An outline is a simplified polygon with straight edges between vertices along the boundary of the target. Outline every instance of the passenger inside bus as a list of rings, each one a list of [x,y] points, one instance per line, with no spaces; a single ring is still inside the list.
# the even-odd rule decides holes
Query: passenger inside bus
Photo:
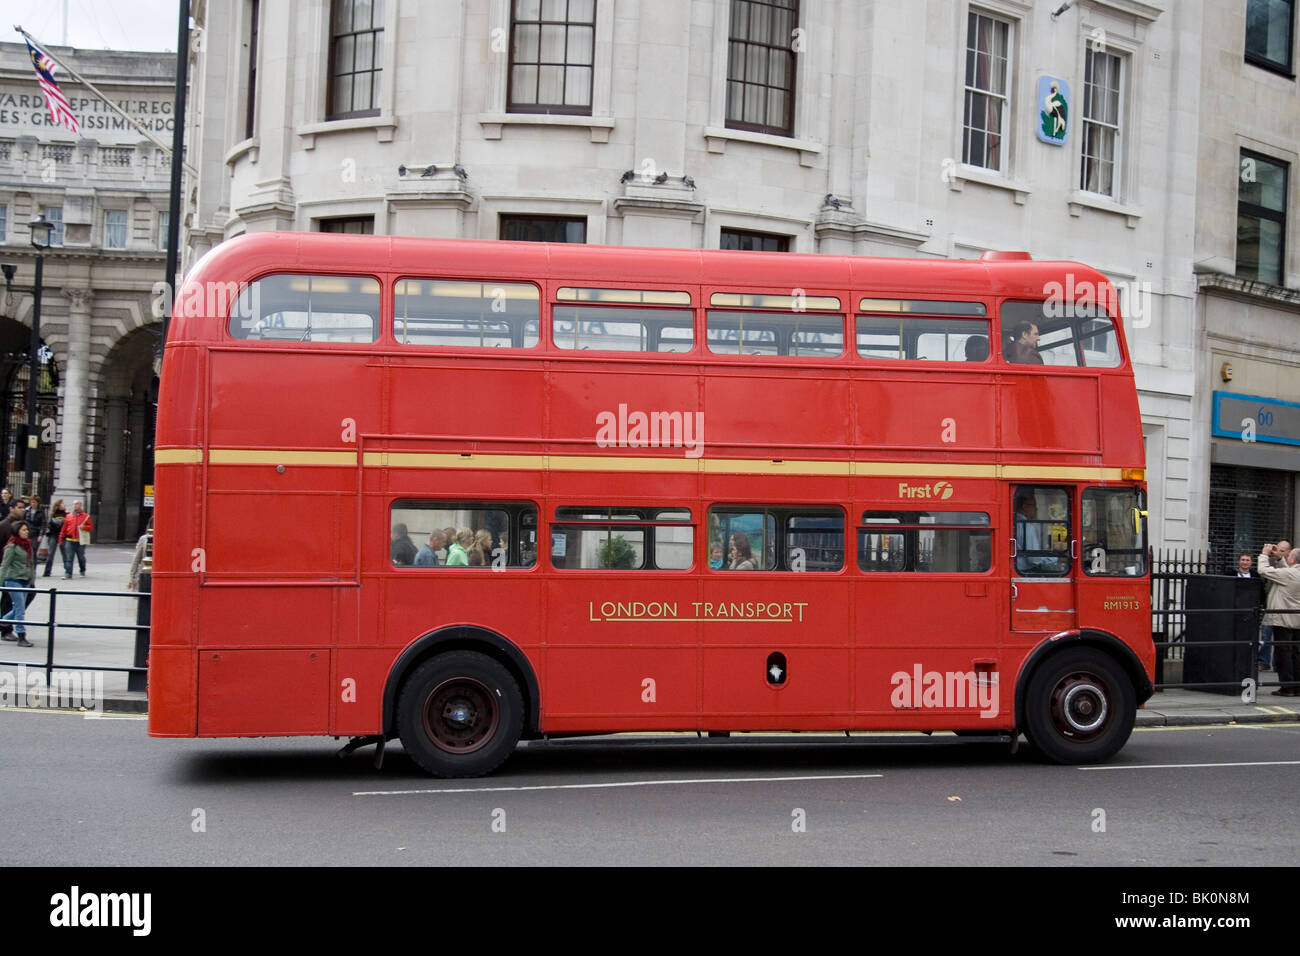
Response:
[[[987,360],[989,356],[989,345],[987,337],[979,335],[972,335],[967,338],[965,344],[965,361],[982,362]]]
[[[729,570],[755,570],[755,564],[753,559],[752,550],[748,535],[743,532],[738,531],[733,533],[731,537]]]
[[[1045,364],[1043,359],[1037,348],[1039,337],[1039,331],[1037,325],[1028,321],[1021,321],[1014,327],[1011,340],[1006,349],[1006,357],[1008,361],[1021,364]]]

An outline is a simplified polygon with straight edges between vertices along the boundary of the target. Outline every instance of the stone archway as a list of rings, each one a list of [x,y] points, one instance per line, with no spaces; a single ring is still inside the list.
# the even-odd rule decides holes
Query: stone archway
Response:
[[[98,420],[103,423],[95,437],[98,480],[98,514],[96,518],[101,540],[134,540],[145,528],[153,509],[142,506],[145,486],[153,484],[153,454],[158,382],[153,351],[162,327],[159,322],[131,330],[116,342],[101,364],[98,394]]]
[[[27,421],[27,386],[30,369],[30,328],[12,318],[0,316],[0,394],[3,398],[4,415],[0,417],[0,484],[17,491],[23,482],[25,471],[20,462],[20,445]],[[38,429],[46,422],[57,421],[59,370],[52,354],[45,348],[42,353],[38,353],[39,371],[37,390],[37,415]],[[22,487],[23,494],[37,493],[47,503],[52,493],[57,446],[52,440],[40,443],[33,469],[36,490]]]

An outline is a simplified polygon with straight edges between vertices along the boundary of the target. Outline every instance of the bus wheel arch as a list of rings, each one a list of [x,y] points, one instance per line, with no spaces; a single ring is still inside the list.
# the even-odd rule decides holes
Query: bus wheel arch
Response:
[[[383,702],[383,734],[388,740],[397,737],[397,712],[399,696],[404,683],[422,664],[438,655],[453,651],[474,651],[494,660],[507,670],[518,686],[523,699],[523,738],[536,737],[540,719],[540,693],[537,678],[532,666],[518,646],[494,631],[471,625],[455,625],[438,629],[420,637],[405,648],[391,667],[385,684]]]
[[[1016,689],[1016,724],[1043,755],[1058,763],[1090,763],[1107,759],[1126,743],[1134,725],[1137,705],[1149,698],[1152,687],[1134,652],[1112,635],[1094,628],[1058,634],[1037,648],[1027,660]]]

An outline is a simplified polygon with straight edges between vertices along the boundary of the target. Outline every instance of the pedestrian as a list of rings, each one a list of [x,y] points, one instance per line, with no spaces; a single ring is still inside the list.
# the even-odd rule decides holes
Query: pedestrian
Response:
[[[398,523],[393,526],[390,537],[390,557],[393,564],[397,566],[406,567],[412,566],[417,555],[417,549],[410,537],[407,525],[403,523]]]
[[[430,535],[426,543],[421,546],[415,557],[414,566],[421,567],[435,567],[441,564],[437,553],[445,547],[445,534],[439,530],[434,530]]]
[[[474,534],[470,529],[466,528],[457,529],[454,541],[449,545],[446,566],[451,567],[468,567],[468,549],[473,546]]]
[[[60,553],[61,560],[60,532],[67,515],[62,499],[57,499],[51,507],[46,529],[47,555],[43,576],[48,577],[50,576],[56,552]]]
[[[7,509],[0,521],[0,549],[4,548],[13,534],[17,524],[25,519],[25,503],[19,498],[11,496],[9,500]],[[0,621],[14,607],[11,595],[7,590],[0,592]],[[0,624],[0,636],[7,640],[15,640],[12,636],[13,629],[12,625]]]
[[[1268,592],[1267,608],[1273,627],[1273,640],[1277,673],[1281,687],[1273,692],[1274,696],[1300,697],[1300,685],[1297,685],[1298,671],[1297,664],[1300,659],[1300,606],[1300,551],[1288,550],[1286,567],[1274,568],[1271,561],[1277,546],[1273,544],[1265,544],[1257,562],[1259,574],[1273,585]]]
[[[1271,670],[1272,635],[1273,629],[1271,624],[1264,623],[1265,617],[1261,614],[1261,621],[1259,647],[1257,658],[1257,663],[1260,670]],[[1249,579],[1263,580],[1256,570],[1254,557],[1250,553],[1244,552],[1239,555],[1237,577]],[[1264,581],[1262,590],[1265,603],[1268,588],[1268,584]]]
[[[145,531],[137,541],[128,575],[127,591],[139,591],[140,577],[146,557],[149,552],[149,545],[152,534],[153,519],[151,516]]]
[[[63,560],[66,579],[72,579],[73,558],[76,557],[81,575],[85,578],[86,568],[84,533],[93,530],[91,516],[84,510],[82,500],[75,500],[71,514],[67,515],[60,530],[60,544],[63,549]]]
[[[0,509],[7,511],[12,498],[12,494],[8,488],[4,487],[3,489],[0,489]]]
[[[19,647],[30,647],[35,646],[26,639],[25,618],[26,592],[18,589],[29,587],[29,581],[34,577],[35,555],[30,538],[30,526],[26,520],[19,520],[14,527],[11,536],[7,539],[0,562],[0,579],[11,602],[11,608],[0,619],[12,621],[17,638],[6,637],[5,639],[16,640]]]
[[[42,506],[42,502],[39,496],[33,495],[28,498],[27,503],[26,519],[29,524],[33,546],[38,549],[40,538],[44,536],[48,519],[48,513]]]

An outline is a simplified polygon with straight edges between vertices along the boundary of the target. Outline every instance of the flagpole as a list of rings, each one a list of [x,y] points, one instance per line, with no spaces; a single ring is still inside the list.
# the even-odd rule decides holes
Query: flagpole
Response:
[[[83,84],[111,109],[129,123],[151,142],[170,156],[172,149],[145,127],[110,100],[104,93],[66,64],[51,53],[48,47],[40,43],[18,24],[13,28],[34,45],[40,48],[54,63],[62,68],[72,78]],[[197,176],[197,170],[188,163],[182,160],[185,171],[193,176]],[[188,55],[188,49],[177,51],[177,61],[179,69],[180,57]],[[177,124],[181,121],[176,119]]]

